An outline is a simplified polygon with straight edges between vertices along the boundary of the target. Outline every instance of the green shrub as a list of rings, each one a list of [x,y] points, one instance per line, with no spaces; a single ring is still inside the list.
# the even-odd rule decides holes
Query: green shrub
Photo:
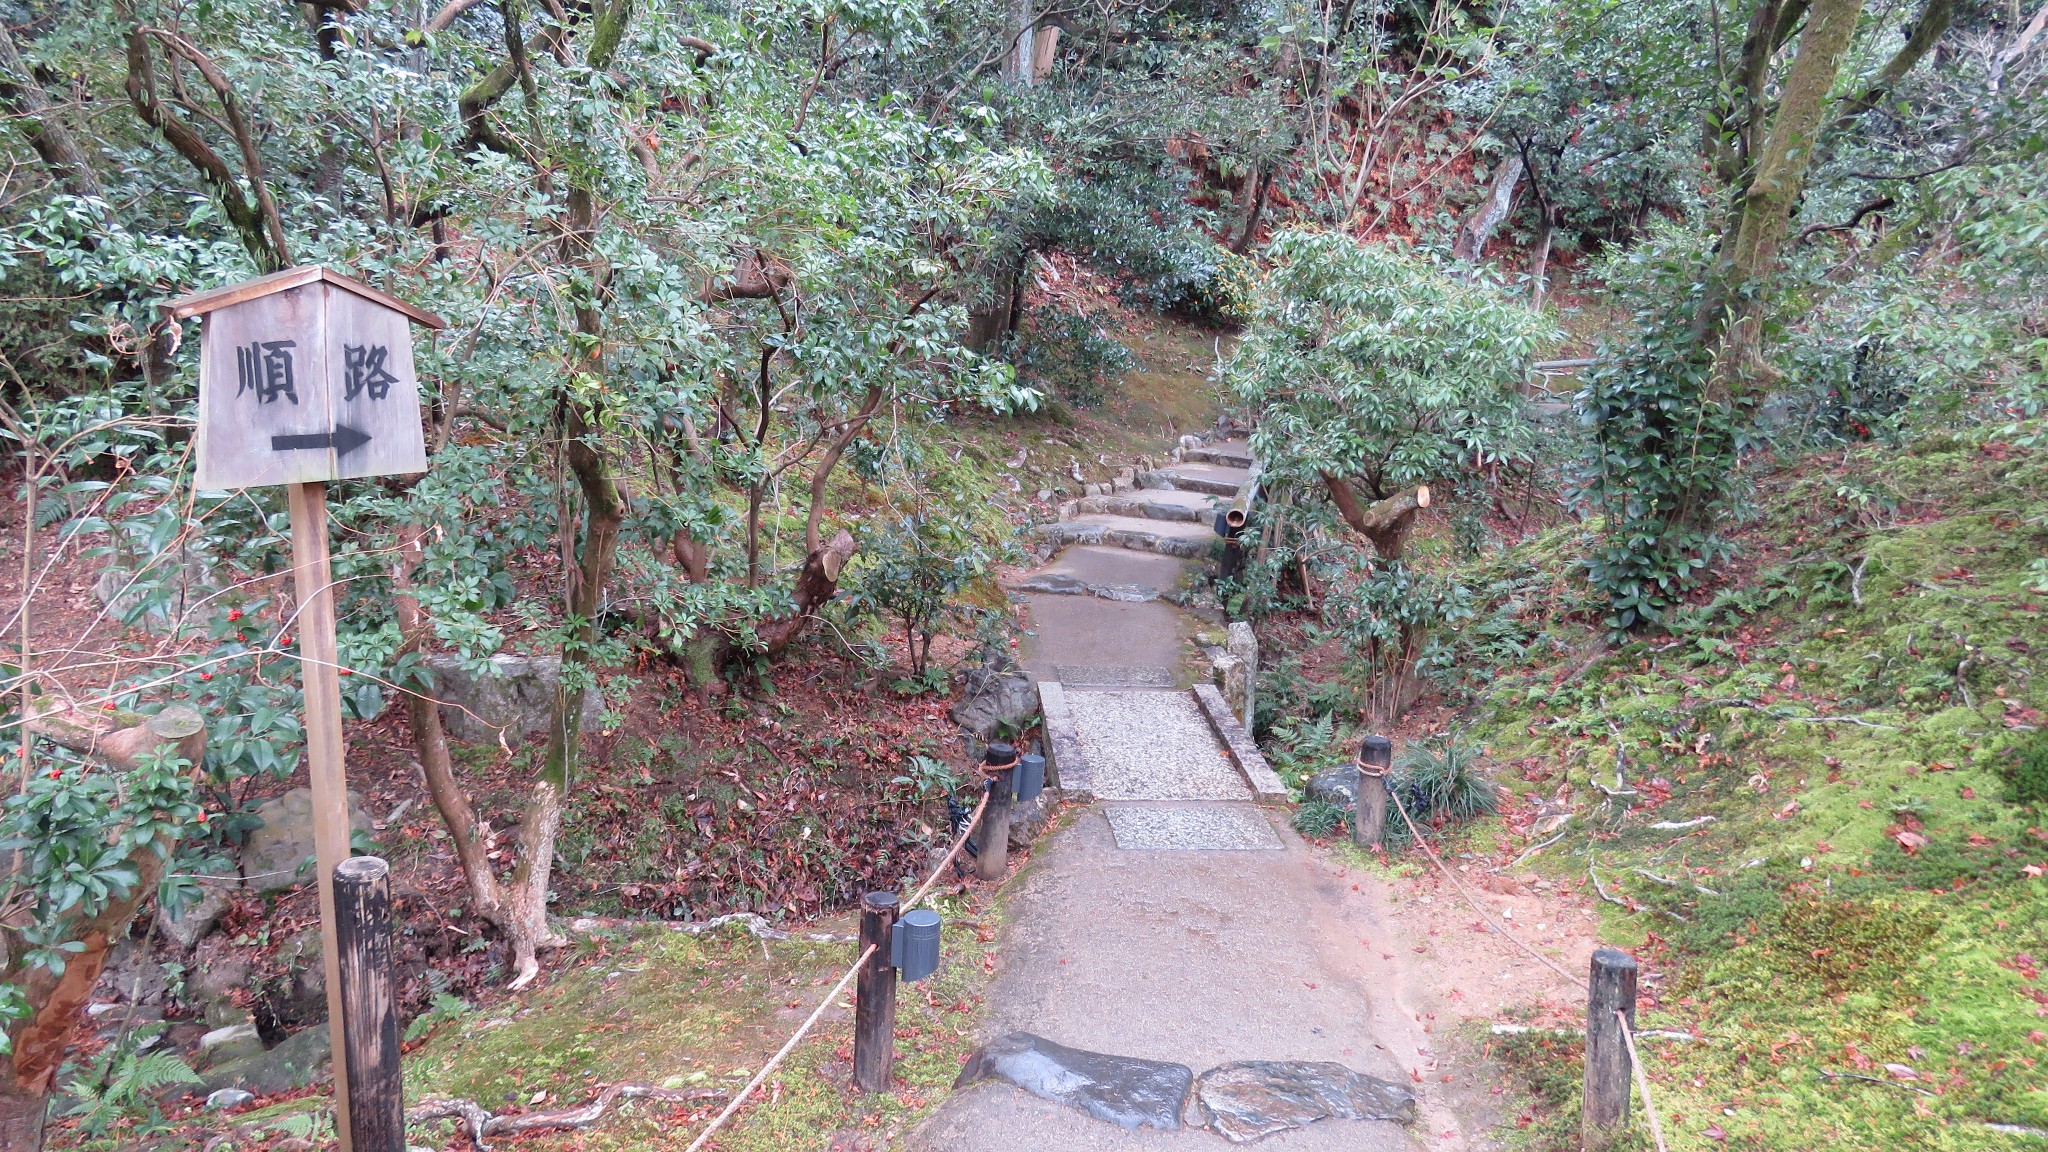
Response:
[[[1020,378],[1032,386],[1052,394],[1077,408],[1099,406],[1122,376],[1136,367],[1136,360],[1126,347],[1093,319],[1080,313],[1041,310],[1031,313],[1019,335],[1015,359]]]
[[[1292,822],[1295,829],[1303,835],[1315,838],[1327,838],[1345,830],[1349,827],[1349,810],[1342,805],[1329,801],[1317,799],[1306,801],[1295,812]]]
[[[1439,826],[1464,821],[1498,812],[1503,791],[1480,768],[1480,749],[1455,733],[1450,733],[1408,745],[1397,758],[1388,786],[1418,825],[1429,824]],[[1407,823],[1394,813],[1388,821],[1388,839],[1403,843],[1409,834]]]

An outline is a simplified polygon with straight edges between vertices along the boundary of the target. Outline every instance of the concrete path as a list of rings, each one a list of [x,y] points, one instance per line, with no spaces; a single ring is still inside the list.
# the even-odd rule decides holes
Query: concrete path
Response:
[[[1066,1046],[1188,1065],[1197,1075],[1228,1060],[1330,1060],[1416,1089],[1432,1066],[1423,1020],[1401,1002],[1381,952],[1365,946],[1388,931],[1343,869],[1318,858],[1287,825],[1287,811],[1261,807],[1185,690],[1133,685],[1186,682],[1194,620],[1161,601],[1129,602],[1087,593],[1028,592],[1023,598],[1033,622],[1023,664],[1038,678],[1061,680],[1096,797],[1035,847],[1033,858],[1007,894],[1001,968],[991,990],[987,1037],[1028,1030]],[[1224,1149],[1223,1137],[1195,1128],[1127,1131],[997,1082],[955,1092],[903,1145],[918,1152]],[[1172,588],[1186,563],[1155,551],[1078,547],[1038,574],[1062,573],[1088,585]],[[1451,1146],[1388,1122],[1325,1120],[1259,1143],[1279,1151],[1391,1152]],[[1247,462],[1220,445],[1196,469],[1217,485]],[[1417,1133],[1444,1125],[1427,1103]]]

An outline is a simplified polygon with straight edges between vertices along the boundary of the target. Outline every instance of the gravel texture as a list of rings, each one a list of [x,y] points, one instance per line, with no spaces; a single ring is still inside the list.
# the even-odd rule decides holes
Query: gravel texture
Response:
[[[1066,695],[1097,798],[1105,800],[1250,800],[1250,793],[1213,734],[1191,694],[1138,691],[1069,691]]]
[[[1171,668],[1103,665],[1059,665],[1056,670],[1059,681],[1070,688],[1128,688],[1171,689],[1175,687],[1174,673]]]

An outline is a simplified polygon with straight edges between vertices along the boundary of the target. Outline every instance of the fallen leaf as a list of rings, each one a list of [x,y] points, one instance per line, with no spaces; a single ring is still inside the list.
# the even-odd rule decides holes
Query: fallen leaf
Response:
[[[1893,835],[1893,839],[1900,844],[1903,850],[1910,855],[1915,853],[1919,848],[1925,846],[1928,842],[1927,838],[1917,833],[1909,831],[1903,831]]]

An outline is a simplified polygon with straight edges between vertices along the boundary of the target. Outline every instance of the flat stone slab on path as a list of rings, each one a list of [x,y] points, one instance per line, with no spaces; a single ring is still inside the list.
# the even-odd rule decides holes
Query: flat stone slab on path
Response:
[[[1071,1048],[1027,1032],[1014,1032],[987,1044],[972,1055],[954,1084],[957,1089],[990,1078],[1006,1081],[1047,1100],[1071,1107],[1128,1130],[1144,1127],[1165,1130],[1176,1130],[1193,1081],[1193,1071],[1182,1064],[1106,1054]]]
[[[1284,847],[1263,813],[1251,804],[1208,803],[1165,806],[1111,805],[1104,810],[1118,848],[1126,850],[1280,850]]]
[[[1097,798],[1104,800],[1250,800],[1250,791],[1219,744],[1190,694],[1149,691],[1067,691],[1066,696]]]
[[[1362,1074],[1332,1061],[1252,1061],[1232,1062],[1203,1072],[1194,1091],[1205,1126],[1235,1143],[1243,1143],[1324,1120],[1386,1120],[1404,1124],[1414,1122],[1417,1112],[1414,1094],[1398,1084]]]

